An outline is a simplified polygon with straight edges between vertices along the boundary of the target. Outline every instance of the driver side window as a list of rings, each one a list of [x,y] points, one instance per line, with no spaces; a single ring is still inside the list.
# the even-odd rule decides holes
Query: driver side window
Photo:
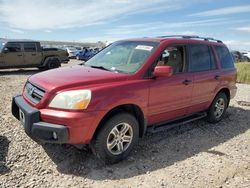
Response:
[[[185,53],[185,47],[183,46],[168,46],[163,52],[159,58],[156,66],[172,66],[174,71],[174,74],[176,74],[180,73],[185,72],[185,60],[186,62]]]
[[[6,43],[8,44],[4,47],[9,51],[7,52],[20,52],[21,51],[21,47],[20,43],[16,43],[12,42],[10,43]]]

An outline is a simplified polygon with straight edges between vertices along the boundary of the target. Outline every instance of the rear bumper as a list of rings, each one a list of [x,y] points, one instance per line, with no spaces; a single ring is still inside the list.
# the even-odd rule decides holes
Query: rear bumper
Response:
[[[12,104],[12,113],[16,119],[17,118],[20,121],[27,135],[31,137],[32,139],[37,140],[48,143],[67,143],[68,141],[68,128],[62,125],[54,124],[43,122],[40,119],[40,111],[28,105],[21,96],[15,96],[17,97],[13,97]]]

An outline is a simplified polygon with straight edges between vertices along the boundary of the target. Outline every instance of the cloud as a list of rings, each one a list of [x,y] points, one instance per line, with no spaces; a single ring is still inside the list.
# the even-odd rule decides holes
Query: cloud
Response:
[[[249,5],[234,6],[228,7],[217,9],[205,11],[192,14],[188,15],[191,16],[196,16],[203,17],[214,16],[227,15],[232,14],[243,13],[250,12],[250,5],[248,4]]]
[[[44,32],[49,33],[53,32],[52,31],[47,29],[48,30],[44,30]]]
[[[241,27],[234,29],[236,30],[248,33],[250,33],[250,26],[246,27]]]
[[[227,40],[223,42],[231,49],[234,50],[243,50],[250,49],[250,42],[237,40]]]
[[[17,29],[10,28],[9,30],[12,32],[22,34],[26,33],[25,32],[21,30]]]
[[[233,22],[230,20],[228,20],[224,18],[217,18],[215,19],[210,19],[200,20],[181,22],[153,22],[140,24],[136,24],[122,25],[115,28],[109,29],[106,30],[106,34],[109,35],[127,35],[132,34],[149,32],[153,33],[154,32],[158,32],[162,33],[162,31],[163,31],[181,28],[200,27],[202,26],[205,27],[213,26],[225,24],[230,24]]]
[[[179,3],[184,0],[144,0],[143,3],[141,1],[125,0],[93,0],[89,1],[73,0],[70,1],[66,0],[27,0],[0,0],[0,22],[2,22],[13,28],[25,30],[48,30],[70,28],[79,26],[80,27],[98,24],[102,24],[113,19],[117,19],[118,17],[134,13],[139,10],[142,11],[153,11],[161,7],[161,10],[169,9],[174,6],[175,8],[184,6]]]

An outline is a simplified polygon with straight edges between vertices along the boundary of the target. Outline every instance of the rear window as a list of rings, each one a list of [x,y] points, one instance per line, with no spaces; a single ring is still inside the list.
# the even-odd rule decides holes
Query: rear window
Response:
[[[215,49],[218,55],[221,65],[221,66],[223,69],[230,68],[234,68],[234,61],[232,57],[232,56],[227,48],[223,46],[215,46]]]
[[[212,54],[209,46],[205,45],[191,45],[190,47],[191,65],[190,70],[191,68],[191,72],[206,71],[210,70],[215,69],[215,62],[213,54]]]
[[[34,43],[24,43],[24,51],[29,52],[35,52],[36,50],[36,44]]]

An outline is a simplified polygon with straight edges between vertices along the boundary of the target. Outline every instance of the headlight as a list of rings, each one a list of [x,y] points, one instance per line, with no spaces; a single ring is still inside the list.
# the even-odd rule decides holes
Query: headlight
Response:
[[[67,91],[57,94],[50,103],[49,106],[50,107],[64,109],[72,109],[76,110],[85,109],[87,108],[89,103],[90,103],[91,97],[91,91],[89,90],[75,90],[71,91]]]

